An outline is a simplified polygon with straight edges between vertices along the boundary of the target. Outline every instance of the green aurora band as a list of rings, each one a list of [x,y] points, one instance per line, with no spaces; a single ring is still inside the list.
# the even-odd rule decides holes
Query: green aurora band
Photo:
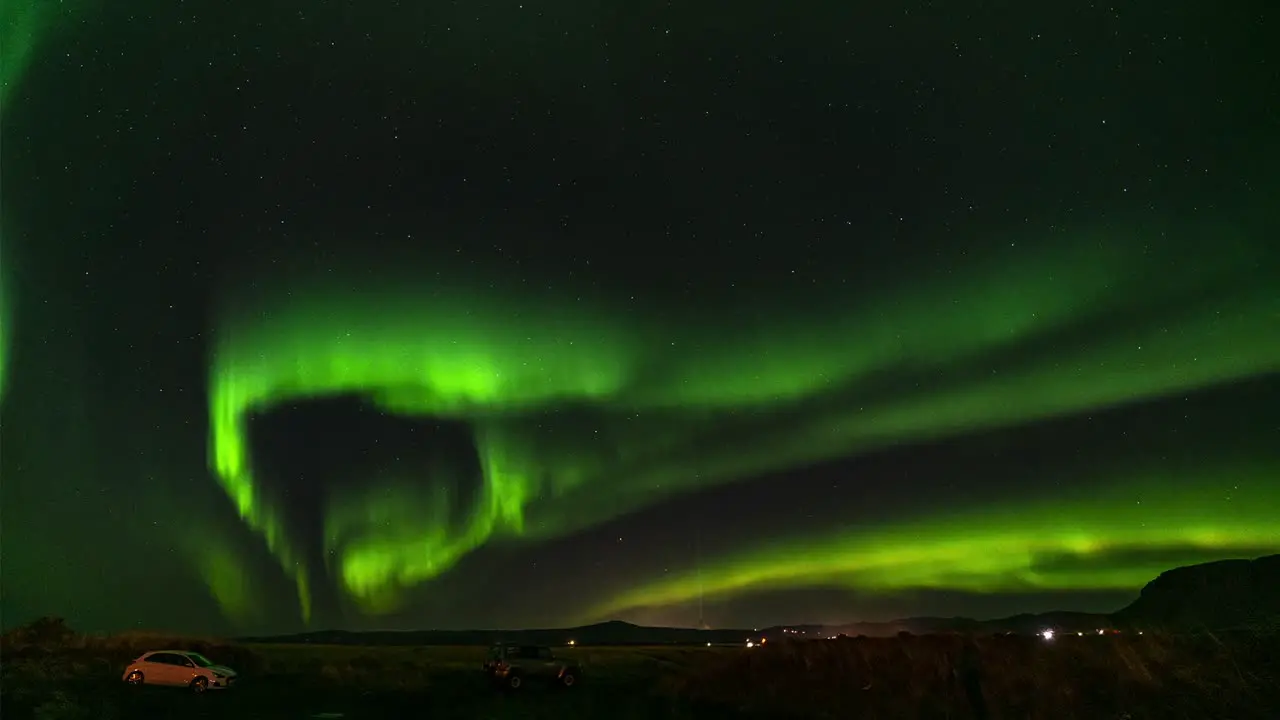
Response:
[[[1191,470],[1168,467],[1122,474],[1106,491],[1057,500],[964,510],[951,515],[918,521],[764,544],[721,559],[715,566],[668,576],[615,598],[591,612],[593,618],[614,617],[626,610],[667,606],[703,596],[712,598],[780,586],[842,586],[862,592],[909,590],[957,590],[981,593],[1076,590],[1080,588],[1126,590],[1141,586],[1173,565],[1191,564],[1234,552],[1247,554],[1280,547],[1280,492],[1274,487],[1280,475],[1280,462]],[[1221,491],[1224,477],[1237,484],[1228,496]]]
[[[37,50],[60,28],[66,26],[73,15],[80,14],[91,6],[89,0],[64,0],[56,3],[43,0],[11,0],[0,5],[0,120],[4,119],[9,112],[13,99]],[[9,344],[13,332],[14,302],[12,284],[6,276],[13,271],[4,265],[4,255],[0,252],[0,401],[3,400],[9,362]]]
[[[325,521],[325,545],[345,594],[370,613],[394,609],[404,590],[444,573],[466,554],[491,540],[561,536],[693,490],[794,466],[900,444],[1064,416],[1265,375],[1280,369],[1279,295],[1264,284],[1234,283],[1241,269],[1261,267],[1259,244],[1230,231],[1216,233],[1202,258],[1170,257],[1155,263],[1140,242],[1108,242],[1114,232],[1075,235],[1069,247],[1012,251],[932,275],[917,274],[893,288],[822,298],[821,310],[709,308],[645,314],[616,305],[499,293],[342,286],[281,287],[273,299],[222,317],[211,372],[211,465],[229,498],[297,583],[304,616],[309,615],[311,572],[248,454],[249,417],[286,402],[356,394],[400,415],[460,418],[470,423],[484,476],[477,500],[464,509],[432,478],[405,478],[332,500]],[[984,510],[837,537],[765,547],[729,559],[703,578],[708,590],[724,593],[766,586],[848,583],[875,589],[952,586],[993,591],[1006,587],[1137,586],[1153,575],[1149,566],[1035,573],[1032,560],[1043,553],[1089,554],[1103,548],[1259,547],[1277,545],[1274,517],[1280,490],[1259,490],[1247,509],[1225,514],[1195,500],[1203,484],[1162,500],[1183,522],[1144,530],[1123,506],[1081,501],[1029,510]],[[599,611],[681,601],[691,592],[687,577],[634,589]],[[1140,268],[1169,267],[1163,276]],[[1280,467],[1253,470],[1274,477]],[[217,577],[205,577],[218,597]]]
[[[0,5],[0,117],[6,110],[11,97],[20,84],[33,57],[41,45],[61,27],[68,25],[72,16],[83,12],[91,4],[86,0],[62,0],[55,2],[44,0],[10,0]]]

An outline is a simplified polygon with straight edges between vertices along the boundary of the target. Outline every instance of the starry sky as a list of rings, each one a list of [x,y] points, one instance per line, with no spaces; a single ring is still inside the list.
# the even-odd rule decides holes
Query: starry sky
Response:
[[[143,628],[205,633],[289,632],[305,628],[530,627],[618,618],[651,624],[737,626],[1120,607],[1163,568],[1280,550],[1280,61],[1267,44],[1280,28],[1270,3],[949,3],[393,2],[17,0],[2,9],[0,277],[0,598],[5,626],[50,613],[90,631]]]

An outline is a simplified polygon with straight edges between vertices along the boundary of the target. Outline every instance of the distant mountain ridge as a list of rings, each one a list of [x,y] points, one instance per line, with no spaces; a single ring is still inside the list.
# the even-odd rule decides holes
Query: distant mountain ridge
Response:
[[[506,630],[485,630],[342,631],[338,630],[310,632],[287,636],[242,638],[246,642],[297,643],[353,645],[471,645],[504,642],[533,645],[565,645],[570,643],[588,645],[712,644],[741,643],[750,635],[759,635],[759,631],[730,629],[704,630],[689,628],[668,628],[640,626],[621,621],[609,621],[591,625],[569,628]]]
[[[754,629],[710,629],[645,627],[617,620],[572,628],[508,630],[321,631],[282,636],[242,638],[242,642],[392,646],[421,645],[475,645],[502,642],[536,645],[700,645],[740,644],[765,638],[818,638],[842,635],[892,636],[899,633],[928,634],[960,632],[982,634],[1008,633],[1031,634],[1051,628],[1061,632],[1094,632],[1099,629],[1148,630],[1178,632],[1241,629],[1280,631],[1280,553],[1251,560],[1226,560],[1170,569],[1145,586],[1136,601],[1115,613],[1099,614],[1061,611],[981,621],[968,618],[915,617],[887,622],[852,623],[840,625],[793,625]]]

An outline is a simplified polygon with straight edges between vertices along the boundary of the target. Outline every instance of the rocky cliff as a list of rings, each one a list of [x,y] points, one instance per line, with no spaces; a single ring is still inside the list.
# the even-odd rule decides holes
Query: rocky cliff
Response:
[[[1280,555],[1270,555],[1251,560],[1227,560],[1177,568],[1164,572],[1143,588],[1138,599],[1114,615],[1118,625],[1182,631],[1241,629],[1261,629],[1280,630]]]

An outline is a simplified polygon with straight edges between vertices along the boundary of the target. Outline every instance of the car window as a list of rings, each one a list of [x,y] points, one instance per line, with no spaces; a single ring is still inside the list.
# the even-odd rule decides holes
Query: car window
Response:
[[[551,659],[552,657],[551,649],[547,647],[542,647],[537,649],[537,657],[540,659]]]
[[[190,660],[194,662],[195,666],[206,668],[213,666],[215,664],[206,657],[198,653],[188,653],[187,656]]]
[[[167,653],[155,653],[147,658],[145,662],[167,665],[174,665],[178,664],[174,655]]]

